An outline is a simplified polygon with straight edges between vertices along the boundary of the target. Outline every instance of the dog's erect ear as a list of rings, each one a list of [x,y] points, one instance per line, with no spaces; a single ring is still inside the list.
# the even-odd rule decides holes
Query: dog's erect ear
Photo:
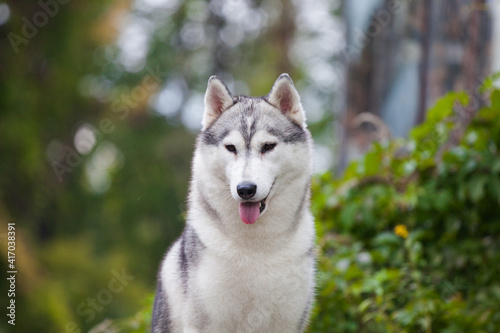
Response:
[[[268,102],[280,110],[284,114],[290,118],[296,123],[301,126],[304,126],[305,120],[304,112],[300,103],[300,98],[291,78],[288,74],[281,74],[274,84],[267,98]]]
[[[205,107],[202,123],[203,129],[205,129],[211,125],[221,114],[235,103],[234,99],[225,84],[216,76],[213,76],[209,79],[204,101]]]

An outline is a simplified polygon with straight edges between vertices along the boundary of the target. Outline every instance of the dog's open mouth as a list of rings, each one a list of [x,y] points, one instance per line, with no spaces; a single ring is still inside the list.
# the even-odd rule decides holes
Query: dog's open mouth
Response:
[[[272,184],[270,189],[266,197],[259,201],[248,201],[240,202],[239,206],[239,210],[240,218],[245,224],[254,224],[261,214],[263,213],[267,206],[267,200],[273,189],[276,182],[276,178]]]
[[[260,215],[263,212],[266,207],[266,203],[267,197],[266,198],[260,201],[259,203]]]
[[[241,220],[246,224],[254,224],[259,216],[265,210],[267,197],[260,201],[254,201],[256,202],[251,201],[241,202],[239,206],[239,211]]]

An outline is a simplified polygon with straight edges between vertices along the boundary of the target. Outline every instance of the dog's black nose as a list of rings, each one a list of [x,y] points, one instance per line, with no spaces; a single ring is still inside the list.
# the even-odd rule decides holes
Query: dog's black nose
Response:
[[[237,185],[237,192],[239,196],[243,199],[251,199],[256,193],[257,185],[256,185],[252,183],[247,182]]]

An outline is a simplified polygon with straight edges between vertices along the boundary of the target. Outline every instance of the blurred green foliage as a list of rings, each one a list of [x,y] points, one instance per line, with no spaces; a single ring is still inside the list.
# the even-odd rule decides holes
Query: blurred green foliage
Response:
[[[8,221],[16,223],[16,265],[18,272],[16,283],[16,326],[8,325],[5,319],[0,321],[0,332],[86,332],[106,318],[117,318],[136,313],[146,295],[154,290],[158,266],[166,248],[182,230],[184,208],[194,136],[190,131],[178,125],[168,123],[163,116],[151,112],[147,104],[147,95],[113,109],[113,102],[130,96],[148,73],[144,71],[115,79],[112,90],[106,90],[96,81],[92,87],[104,96],[101,100],[85,93],[86,82],[94,76],[103,77],[113,71],[101,62],[102,44],[110,41],[100,36],[109,32],[108,21],[127,4],[117,1],[73,1],[60,6],[58,12],[16,51],[7,37],[0,40],[0,91],[0,235],[5,235]],[[37,1],[10,1],[10,21],[0,27],[2,37],[12,33],[23,36],[24,18],[30,21],[42,9]],[[72,165],[68,165],[68,158],[75,150],[75,133],[85,123],[96,130],[96,144],[87,154],[75,153]],[[90,182],[90,171],[102,162],[100,152],[110,152],[115,155],[113,164],[103,175],[107,181],[103,191],[96,191]],[[7,259],[5,238],[1,238],[0,277],[5,282]],[[117,284],[114,273],[123,271],[135,279],[124,287]],[[0,283],[0,306],[5,309],[7,305],[7,283]],[[54,168],[54,161],[70,167],[59,176]],[[102,119],[108,119],[108,126],[102,126]]]
[[[491,80],[482,88],[490,93],[491,101],[476,112],[480,100],[461,92],[448,94],[442,98],[429,110],[426,122],[412,130],[409,141],[395,141],[375,145],[362,159],[351,164],[340,179],[327,174],[314,179],[312,205],[316,216],[319,241],[318,294],[310,332],[497,332],[500,325],[500,176],[500,90],[492,88]]]

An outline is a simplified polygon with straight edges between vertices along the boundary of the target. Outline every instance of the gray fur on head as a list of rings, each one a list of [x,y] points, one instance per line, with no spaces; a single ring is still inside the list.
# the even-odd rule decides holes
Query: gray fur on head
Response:
[[[281,74],[274,84],[267,98],[268,102],[280,110],[284,114],[290,118],[299,125],[303,126],[305,122],[304,112],[300,103],[300,97],[294,85],[292,80],[288,74]]]
[[[229,91],[227,87],[221,79],[214,75],[215,76],[210,77],[205,95],[205,109],[202,124],[204,130],[211,125],[221,114],[235,103],[235,101],[232,95]]]

